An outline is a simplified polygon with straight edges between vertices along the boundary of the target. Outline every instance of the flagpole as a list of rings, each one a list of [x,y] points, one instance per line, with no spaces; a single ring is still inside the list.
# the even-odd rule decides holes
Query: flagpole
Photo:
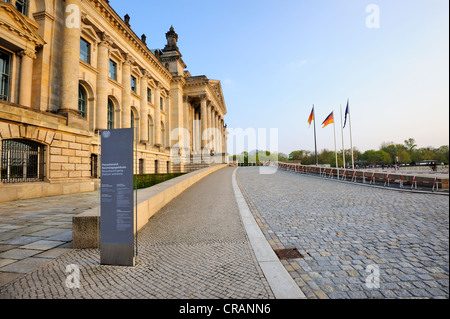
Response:
[[[349,118],[349,122],[350,136],[351,149],[352,163],[352,167],[353,171],[355,169],[354,156],[353,143],[352,136],[352,132],[351,117],[350,110],[348,114]],[[349,101],[348,104],[349,106]]]
[[[343,159],[343,163],[344,169],[346,165],[345,154],[344,137],[343,123],[342,112],[342,105],[340,105],[341,122],[341,129],[342,143]]]
[[[338,162],[337,149],[336,136],[335,121],[333,121],[334,131],[334,135],[335,149],[336,165],[336,169],[338,169]]]
[[[313,104],[313,112],[314,128],[314,133],[315,149],[315,161],[317,167],[318,165],[318,159],[317,148],[316,131],[316,120],[315,111],[315,107]]]

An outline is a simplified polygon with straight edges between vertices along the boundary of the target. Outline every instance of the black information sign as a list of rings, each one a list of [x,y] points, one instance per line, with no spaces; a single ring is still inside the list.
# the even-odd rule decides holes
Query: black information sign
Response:
[[[134,266],[134,212],[133,189],[133,129],[104,130],[101,135],[101,229],[101,243],[100,247],[101,259],[101,264],[105,265],[126,266]]]

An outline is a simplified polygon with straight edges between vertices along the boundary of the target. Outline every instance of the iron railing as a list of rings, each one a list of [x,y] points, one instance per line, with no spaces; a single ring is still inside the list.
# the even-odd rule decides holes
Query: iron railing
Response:
[[[11,139],[9,140],[3,140],[1,144],[1,182],[6,183],[35,182],[44,180],[44,146],[36,142],[24,140]]]

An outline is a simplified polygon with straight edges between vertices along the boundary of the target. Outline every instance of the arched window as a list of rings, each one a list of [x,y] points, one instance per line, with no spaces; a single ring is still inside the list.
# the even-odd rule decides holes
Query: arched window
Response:
[[[153,120],[151,116],[149,116],[148,119],[148,140],[150,145],[154,145],[154,124]]]
[[[114,102],[110,99],[108,99],[108,110],[107,119],[108,123],[107,124],[107,129],[110,130],[114,129],[115,127],[115,109]]]
[[[1,182],[6,183],[31,182],[42,181],[44,178],[44,145],[33,141],[18,139],[10,139],[8,140],[3,140],[1,144]]]
[[[78,105],[78,109],[80,116],[86,118],[87,114],[87,93],[85,88],[80,84],[79,85],[79,94]]]

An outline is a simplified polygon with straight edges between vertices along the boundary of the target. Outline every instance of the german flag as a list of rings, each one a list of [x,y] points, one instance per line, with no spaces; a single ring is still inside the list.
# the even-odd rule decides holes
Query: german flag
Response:
[[[332,112],[326,119],[322,124],[323,126],[324,124],[323,128],[324,128],[330,124],[333,124],[334,122],[334,112]]]
[[[311,124],[314,119],[314,106],[312,110],[312,111],[308,120],[309,125],[311,126]]]

